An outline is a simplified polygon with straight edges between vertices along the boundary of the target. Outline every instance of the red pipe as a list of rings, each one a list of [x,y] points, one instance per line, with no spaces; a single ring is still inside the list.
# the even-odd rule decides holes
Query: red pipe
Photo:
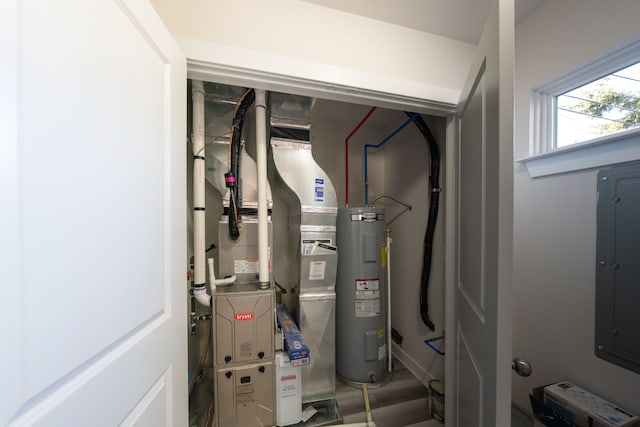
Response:
[[[345,204],[348,208],[349,200],[349,187],[348,183],[349,177],[349,163],[348,159],[349,155],[348,144],[349,140],[359,129],[369,118],[374,111],[375,111],[377,107],[372,107],[369,111],[353,130],[348,135],[345,140]]]

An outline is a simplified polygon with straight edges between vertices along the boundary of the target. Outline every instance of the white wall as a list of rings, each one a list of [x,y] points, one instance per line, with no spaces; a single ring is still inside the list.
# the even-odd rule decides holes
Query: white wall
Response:
[[[413,123],[383,147],[385,158],[385,192],[413,206],[412,210],[403,214],[391,224],[393,241],[392,248],[392,323],[394,328],[405,337],[399,354],[415,361],[414,371],[424,383],[433,378],[444,378],[444,358],[427,347],[423,340],[444,334],[445,305],[444,272],[444,235],[445,213],[444,193],[440,193],[440,202],[433,247],[433,255],[428,295],[429,303],[429,316],[436,328],[433,333],[424,325],[419,314],[419,301],[424,241],[428,215],[430,194],[428,184],[430,155],[426,142]],[[440,149],[440,184],[445,190],[445,136],[446,124],[444,118],[423,117],[431,129]],[[382,198],[389,220],[399,213],[402,207]],[[399,112],[392,113],[396,125],[407,117]],[[433,343],[444,352],[444,341],[438,341]]]
[[[190,0],[187,7],[183,2],[172,0],[150,0],[171,32],[178,40],[188,59],[202,60],[234,67],[264,71],[339,85],[374,90],[453,104],[457,102],[476,46],[470,44],[338,11],[298,0],[250,0],[241,2],[224,0]]]
[[[630,410],[640,413],[640,401],[637,394],[640,387],[640,375],[594,357],[595,265],[596,221],[596,170],[531,179],[522,164],[515,167],[514,258],[514,356],[526,357],[533,364],[533,374],[530,378],[513,377],[513,400],[521,408],[529,408],[528,393],[532,387],[566,379],[571,380]],[[531,88],[561,75],[603,53],[638,36],[638,18],[640,14],[640,3],[636,0],[554,0],[548,2],[516,27],[516,96],[515,158],[527,156],[529,143],[529,92]]]

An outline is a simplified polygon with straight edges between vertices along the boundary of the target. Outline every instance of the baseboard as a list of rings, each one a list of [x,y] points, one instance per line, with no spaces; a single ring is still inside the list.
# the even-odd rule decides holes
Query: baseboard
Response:
[[[401,362],[415,377],[427,387],[429,381],[435,378],[435,376],[424,368],[401,348],[396,343],[392,343],[393,356]]]

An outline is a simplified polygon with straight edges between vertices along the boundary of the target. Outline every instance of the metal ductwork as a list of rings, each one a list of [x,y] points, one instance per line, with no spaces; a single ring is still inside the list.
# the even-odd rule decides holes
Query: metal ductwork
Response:
[[[326,173],[314,160],[310,141],[311,111],[314,100],[307,97],[270,93],[270,160],[271,180],[277,180],[280,187],[285,189],[289,213],[289,244],[292,278],[298,297],[298,325],[305,342],[310,348],[311,362],[302,368],[302,399],[304,403],[335,398],[335,287],[338,255],[336,245],[337,200],[334,187]]]
[[[236,241],[228,236],[228,216],[230,201],[230,192],[225,183],[225,174],[229,169],[229,157],[231,133],[231,126],[236,105],[243,93],[244,89],[221,84],[205,83],[205,109],[206,179],[222,195],[224,211],[218,224],[218,277],[236,275],[238,283],[256,282],[259,267],[258,256],[257,207],[258,203],[257,166],[255,160],[248,154],[247,145],[254,149],[255,141],[255,129],[251,120],[246,120],[246,128],[243,134],[243,143],[240,155],[240,165],[241,175],[237,177],[239,189],[240,236]],[[267,191],[269,210],[273,207],[271,188],[269,185]],[[272,241],[271,225],[269,221],[269,242]]]
[[[224,204],[227,208],[229,204],[229,190],[226,186],[224,175],[229,167],[229,144],[231,136],[230,124],[232,123],[233,114],[236,103],[242,94],[237,88],[219,84],[205,83],[206,94],[205,99],[205,128],[206,162],[207,166],[206,178],[223,197]],[[240,188],[240,198],[242,207],[249,208],[257,208],[257,169],[255,160],[247,153],[246,146],[243,145],[240,159],[242,174],[238,177]],[[269,207],[272,207],[271,189],[269,185],[268,190]],[[249,131],[253,131],[251,121],[246,126]]]

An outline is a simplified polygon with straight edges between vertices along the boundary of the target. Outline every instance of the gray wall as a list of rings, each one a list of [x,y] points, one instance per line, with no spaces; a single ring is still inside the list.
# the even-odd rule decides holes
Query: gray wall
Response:
[[[636,413],[640,413],[640,375],[594,357],[596,190],[596,169],[534,179],[530,178],[524,166],[515,165],[514,254],[514,356],[526,357],[533,364],[533,375],[528,379],[513,376],[513,400],[520,407],[529,409],[528,394],[532,387],[568,379]],[[529,109],[530,89],[570,71],[607,51],[638,36],[638,18],[640,14],[640,3],[636,0],[550,0],[516,27],[516,96],[515,156],[519,158],[527,156],[529,148]]]

